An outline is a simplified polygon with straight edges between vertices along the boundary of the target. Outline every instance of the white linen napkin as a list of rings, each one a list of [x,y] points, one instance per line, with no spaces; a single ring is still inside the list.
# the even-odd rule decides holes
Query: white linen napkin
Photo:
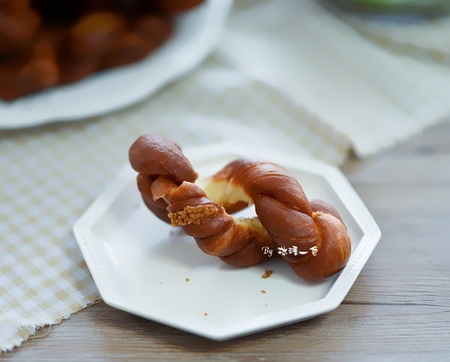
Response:
[[[219,51],[233,66],[286,94],[297,103],[316,115],[321,120],[349,138],[358,156],[365,157],[401,141],[449,115],[450,111],[450,70],[446,67],[412,58],[407,54],[389,51],[393,46],[389,48],[383,47],[363,36],[339,16],[328,11],[316,0],[262,0],[237,2]],[[370,33],[375,21],[358,18],[360,28],[367,24],[366,33]],[[434,37],[441,38],[440,44],[448,43],[448,32],[434,32]],[[404,32],[402,38],[415,39],[418,31]],[[391,29],[398,29],[403,25],[391,23]],[[428,24],[429,28],[437,28],[434,22]],[[397,34],[392,30],[386,37]],[[428,27],[424,23],[422,29]]]

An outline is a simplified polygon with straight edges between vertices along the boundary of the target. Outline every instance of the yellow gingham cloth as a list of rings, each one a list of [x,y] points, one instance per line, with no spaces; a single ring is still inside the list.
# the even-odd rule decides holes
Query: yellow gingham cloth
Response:
[[[352,148],[361,156],[370,155],[403,139],[450,114],[449,90],[450,74],[447,68],[387,51],[371,39],[363,37],[362,25],[352,20],[333,15],[313,1],[281,0],[237,1],[227,29],[216,53],[198,68],[180,81],[167,87],[152,97],[122,111],[82,121],[46,125],[27,129],[0,131],[0,351],[5,351],[19,345],[40,327],[57,323],[71,314],[100,299],[99,295],[71,232],[72,225],[127,161],[128,147],[142,133],[159,133],[173,139],[183,147],[225,141],[244,142],[249,145],[265,145],[295,154],[307,154],[336,165],[343,164]],[[364,51],[373,58],[364,65]],[[267,57],[257,60],[258,51],[263,51]],[[245,57],[237,55],[245,44]],[[386,78],[390,80],[392,88],[385,85]],[[286,29],[278,29],[280,20]],[[269,56],[270,49],[280,51]]]
[[[81,122],[53,124],[30,129],[1,131],[0,136],[0,219],[0,349],[7,350],[19,345],[39,327],[57,322],[100,298],[70,230],[76,220],[127,161],[128,148],[139,135],[146,133],[164,134],[184,146],[204,144],[232,139],[239,142],[266,144],[298,153],[299,143],[306,147],[304,152],[337,163],[342,162],[349,147],[347,139],[294,104],[284,95],[257,81],[253,81],[212,59],[181,82],[166,89],[150,100],[138,104],[127,110]],[[224,79],[221,85],[204,82],[211,77]]]

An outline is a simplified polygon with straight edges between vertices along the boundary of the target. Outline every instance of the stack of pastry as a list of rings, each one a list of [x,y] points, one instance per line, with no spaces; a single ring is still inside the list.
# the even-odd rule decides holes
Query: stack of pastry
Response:
[[[174,31],[174,16],[199,4],[204,0],[37,0],[0,0],[0,99],[11,100],[54,86],[74,82],[100,70],[132,63],[141,60],[163,44]]]

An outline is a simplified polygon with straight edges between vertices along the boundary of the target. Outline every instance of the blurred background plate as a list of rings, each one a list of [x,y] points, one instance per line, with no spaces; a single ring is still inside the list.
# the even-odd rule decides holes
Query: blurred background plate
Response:
[[[177,30],[174,35],[165,45],[142,61],[134,64],[97,73],[73,84],[57,87],[9,102],[0,101],[0,128],[9,129],[33,126],[53,121],[71,121],[99,115],[126,107],[147,97],[168,83],[175,80],[198,65],[214,48],[225,22],[233,1],[229,0],[206,0],[203,4],[179,16],[176,23]]]

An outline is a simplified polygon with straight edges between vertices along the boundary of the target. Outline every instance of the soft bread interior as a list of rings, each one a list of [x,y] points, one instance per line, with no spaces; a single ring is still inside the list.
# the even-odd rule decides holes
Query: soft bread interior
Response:
[[[246,194],[242,188],[237,185],[231,183],[226,181],[219,180],[215,181],[210,179],[206,179],[202,180],[198,180],[196,184],[203,189],[209,199],[227,208],[231,205],[241,204],[245,203],[247,206],[253,204],[252,199]]]
[[[260,221],[257,217],[238,217],[234,219],[236,224],[240,225],[244,227],[260,233],[266,235],[266,237],[269,237],[268,233],[262,225]]]

